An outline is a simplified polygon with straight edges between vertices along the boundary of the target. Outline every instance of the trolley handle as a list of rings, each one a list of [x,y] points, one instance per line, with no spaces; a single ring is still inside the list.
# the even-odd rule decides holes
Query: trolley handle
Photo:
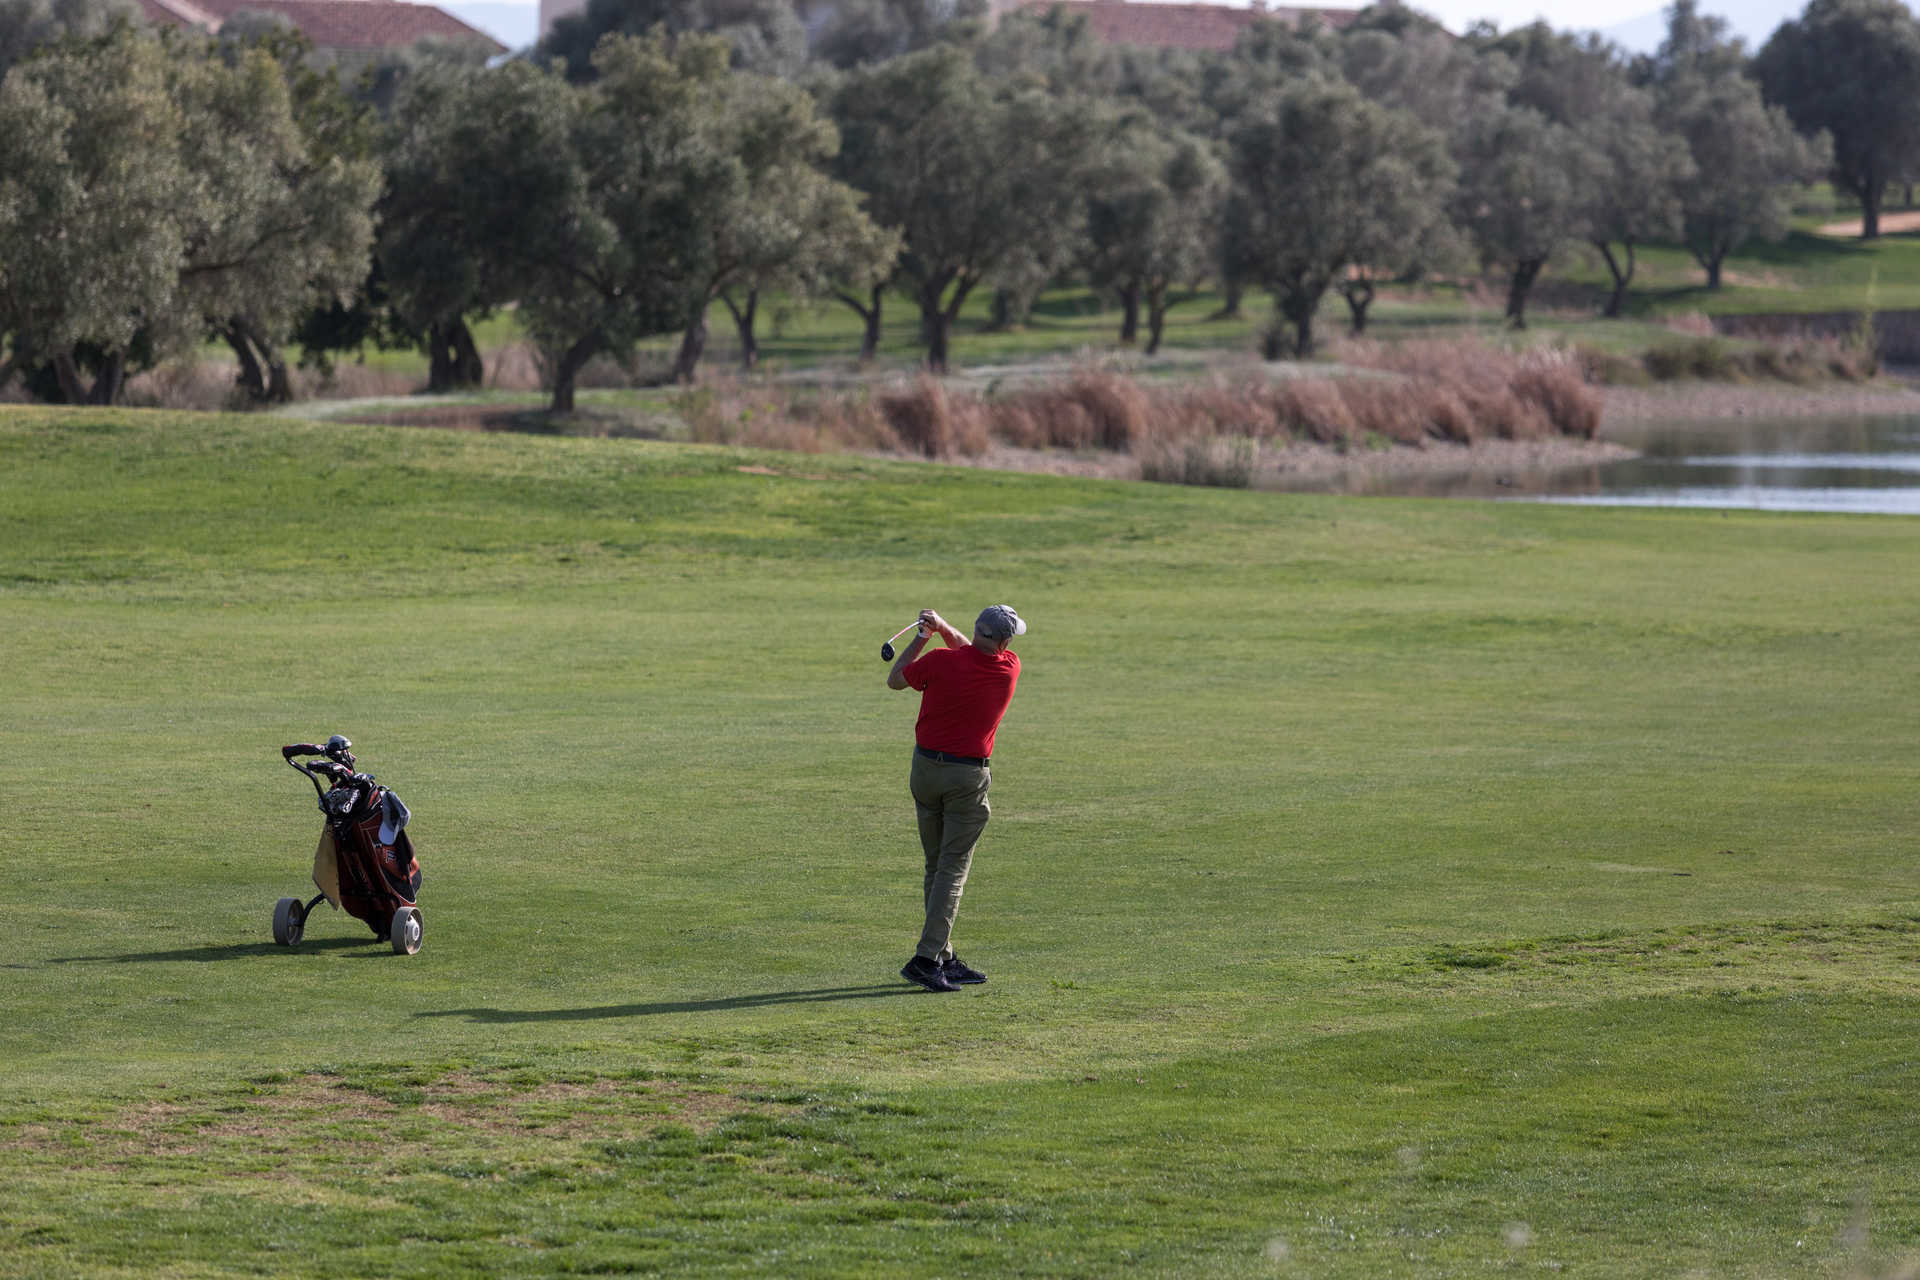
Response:
[[[295,759],[296,755],[325,755],[325,749],[312,744],[294,744],[282,748],[283,758],[289,765],[307,776],[314,786],[323,811],[325,811],[325,795],[330,786],[335,786],[355,776],[350,767],[328,759],[306,762]]]

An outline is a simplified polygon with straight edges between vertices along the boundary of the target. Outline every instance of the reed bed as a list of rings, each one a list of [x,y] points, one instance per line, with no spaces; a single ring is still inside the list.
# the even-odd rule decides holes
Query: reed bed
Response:
[[[1354,344],[1343,355],[1357,370],[1277,377],[1220,373],[1178,386],[1154,385],[1110,368],[1082,367],[1054,385],[983,394],[959,390],[932,377],[854,392],[796,391],[772,385],[717,381],[681,396],[678,407],[693,440],[809,451],[858,449],[908,453],[935,459],[976,459],[997,443],[1025,450],[1105,451],[1150,460],[1154,472],[1235,471],[1245,450],[1213,449],[1209,442],[1245,440],[1258,444],[1314,443],[1339,449],[1499,439],[1592,438],[1600,420],[1600,400],[1571,353],[1511,354],[1467,342],[1392,345]],[[1211,456],[1218,465],[1187,464]]]

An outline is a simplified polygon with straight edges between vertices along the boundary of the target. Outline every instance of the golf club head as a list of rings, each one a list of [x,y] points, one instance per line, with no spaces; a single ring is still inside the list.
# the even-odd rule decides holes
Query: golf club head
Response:
[[[881,649],[881,654],[883,661],[891,661],[895,657],[896,652],[891,642],[883,642]]]

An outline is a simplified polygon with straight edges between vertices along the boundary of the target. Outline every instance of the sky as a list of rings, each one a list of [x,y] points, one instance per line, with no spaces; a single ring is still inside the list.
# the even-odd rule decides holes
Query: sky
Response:
[[[1556,30],[1597,30],[1631,52],[1653,52],[1665,35],[1664,9],[1671,0],[1583,0],[1577,5],[1529,0],[1408,0],[1411,6],[1439,20],[1448,29],[1459,32],[1478,19],[1490,19],[1505,31],[1543,17]],[[538,0],[437,0],[438,5],[517,50],[536,39]],[[1697,8],[1704,14],[1726,18],[1732,34],[1745,39],[1750,51],[1757,50],[1780,24],[1804,11],[1805,0],[1701,0]],[[1334,0],[1296,0],[1328,7],[1359,7]]]
[[[1503,31],[1525,25],[1540,17],[1557,30],[1597,30],[1634,52],[1652,52],[1666,35],[1665,9],[1670,0],[1584,0],[1578,5],[1519,0],[1410,0],[1411,7],[1432,15],[1451,31],[1460,31],[1477,19],[1492,19]],[[1745,39],[1750,51],[1757,50],[1781,23],[1804,12],[1805,0],[1701,0],[1697,7],[1701,14],[1726,18],[1732,35]]]

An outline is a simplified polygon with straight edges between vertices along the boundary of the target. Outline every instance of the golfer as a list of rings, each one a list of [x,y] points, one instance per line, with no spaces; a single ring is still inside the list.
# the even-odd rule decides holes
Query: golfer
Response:
[[[916,689],[922,694],[910,780],[925,859],[923,888],[925,923],[916,952],[901,971],[904,978],[936,992],[959,991],[959,984],[985,982],[986,975],[966,965],[952,952],[951,933],[975,848],[989,817],[990,758],[997,729],[1010,703],[1020,672],[1019,658],[1007,648],[1013,637],[1026,633],[1027,623],[1008,605],[993,605],[980,612],[970,640],[931,609],[921,611],[919,631],[888,672],[888,687],[895,690]],[[938,633],[946,647],[920,655],[930,633]]]

